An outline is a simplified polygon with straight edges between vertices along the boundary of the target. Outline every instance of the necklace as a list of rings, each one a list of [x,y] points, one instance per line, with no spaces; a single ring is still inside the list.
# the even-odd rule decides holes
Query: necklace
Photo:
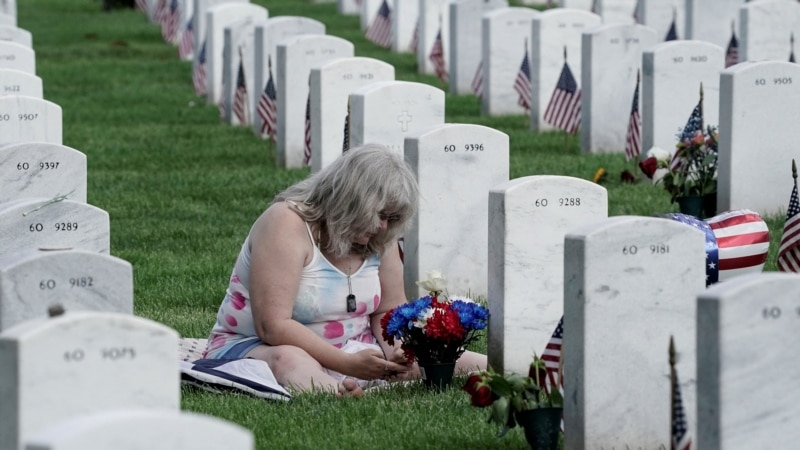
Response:
[[[356,311],[356,298],[352,291],[351,278],[351,262],[348,262],[348,271],[347,275],[348,289],[349,293],[346,299],[346,304],[347,312],[351,313]]]

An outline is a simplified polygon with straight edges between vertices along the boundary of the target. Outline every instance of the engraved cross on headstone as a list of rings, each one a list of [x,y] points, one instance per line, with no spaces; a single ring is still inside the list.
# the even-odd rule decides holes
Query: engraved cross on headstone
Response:
[[[413,116],[409,114],[407,110],[404,110],[398,115],[397,120],[401,125],[401,131],[406,132],[408,131],[408,125],[411,121],[412,123]]]

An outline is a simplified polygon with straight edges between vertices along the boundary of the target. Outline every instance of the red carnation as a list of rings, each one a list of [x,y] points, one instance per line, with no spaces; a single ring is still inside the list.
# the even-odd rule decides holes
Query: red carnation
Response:
[[[487,407],[492,405],[494,401],[491,389],[484,378],[481,374],[474,374],[469,376],[465,384],[462,389],[470,394],[472,406],[481,407]]]
[[[462,325],[457,311],[448,308],[446,309],[436,309],[431,317],[427,321],[425,328],[426,335],[431,338],[436,339],[440,339],[446,341],[458,341],[464,339],[466,333]]]
[[[658,162],[654,155],[644,160],[639,163],[639,166],[644,174],[650,179],[652,179],[657,169]]]

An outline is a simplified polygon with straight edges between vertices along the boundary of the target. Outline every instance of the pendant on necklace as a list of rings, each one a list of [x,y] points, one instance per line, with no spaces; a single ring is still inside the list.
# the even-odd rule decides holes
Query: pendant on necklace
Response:
[[[354,294],[350,293],[347,297],[347,312],[351,313],[356,311],[356,298]]]

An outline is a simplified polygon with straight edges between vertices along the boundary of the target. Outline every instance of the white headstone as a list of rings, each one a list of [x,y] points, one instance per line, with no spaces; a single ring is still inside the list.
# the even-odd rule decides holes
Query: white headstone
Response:
[[[114,256],[83,250],[52,250],[31,249],[0,255],[0,330],[4,330],[25,321],[45,316],[49,307],[58,304],[70,311],[87,310],[133,314],[133,274],[131,264]]]
[[[348,111],[349,96],[352,91],[363,86],[380,81],[394,80],[395,74],[394,66],[374,58],[352,57],[336,59],[310,69],[311,85],[310,91],[312,151],[311,166],[312,172],[316,172],[327,166],[342,154],[345,135],[345,121]]]
[[[637,0],[595,0],[597,12],[596,13],[600,15],[604,24],[615,24],[619,23],[626,24],[631,24],[635,23],[634,13],[636,8]]]
[[[0,147],[0,203],[25,198],[51,198],[67,194],[72,201],[87,202],[87,168],[86,155],[79,151],[69,147],[57,144],[25,141]]]
[[[257,90],[253,83],[255,70],[254,58],[255,54],[254,46],[255,42],[254,38],[255,24],[249,17],[232,23],[224,28],[224,38],[222,84],[222,102],[224,102],[224,118],[227,123],[233,125],[252,125],[252,118],[255,111],[254,95],[251,94]],[[240,62],[243,69],[243,79],[245,87],[244,103],[245,123],[242,123],[232,110],[238,87],[238,77]]]
[[[337,0],[337,9],[338,13],[345,15],[360,15],[360,7],[359,9],[360,0]]]
[[[731,36],[731,28],[732,22],[738,30],[739,9],[748,0],[685,0],[686,10],[685,9],[686,19],[685,28],[686,36],[679,36],[683,39],[707,41],[726,48]]]
[[[493,187],[489,193],[488,299],[492,325],[488,333],[488,349],[489,365],[499,371],[527,374],[533,353],[541,354],[564,312],[564,237],[567,231],[580,225],[606,218],[608,214],[608,197],[606,189],[596,183],[576,178],[562,176],[540,175],[517,178]]]
[[[27,72],[32,74],[36,74],[35,53],[31,47],[20,44],[16,42],[8,41],[0,41],[0,69],[12,69]]]
[[[223,4],[209,8],[206,13],[207,27],[206,44],[206,70],[207,102],[211,104],[218,104],[222,96],[222,78],[223,66],[224,32],[225,27],[239,20],[249,18],[254,22],[267,20],[268,16],[267,9],[258,5],[246,3]]]
[[[448,51],[446,55],[450,69],[449,74],[449,93],[466,94],[472,93],[471,84],[482,58],[481,37],[482,17],[484,13],[500,8],[508,7],[508,0],[460,0],[449,4],[450,39]]]
[[[580,139],[582,151],[594,153],[624,152],[627,129],[638,72],[641,68],[643,51],[658,43],[654,29],[639,25],[630,25],[616,24],[596,27],[584,33],[582,42],[581,111]]]
[[[674,153],[679,135],[684,127],[699,99],[699,88],[702,83],[704,95],[703,112],[705,124],[716,126],[719,122],[719,75],[725,64],[725,49],[709,42],[680,40],[661,43],[646,50],[643,55],[641,98],[642,149],[644,154],[654,146]]]
[[[697,299],[698,331],[697,354],[697,448],[716,450],[731,448],[794,448],[800,438],[800,408],[797,401],[800,389],[797,381],[800,377],[800,347],[791,344],[799,339],[797,293],[800,289],[800,278],[795,274],[773,272],[747,275],[718,284],[699,294]]]
[[[89,204],[68,200],[55,201],[47,198],[29,198],[0,203],[0,248],[3,254],[34,248],[56,249],[61,248],[77,248],[102,253],[110,253],[110,231],[109,216],[107,212]]]
[[[32,48],[32,34],[28,31],[21,28],[9,26],[0,26],[0,41],[8,41],[17,43]]]
[[[326,30],[324,24],[316,20],[298,16],[277,16],[255,25],[255,43],[254,47],[255,55],[254,61],[255,65],[254,75],[255,79],[253,96],[256,106],[265,89],[270,76],[269,65],[271,60],[273,83],[277,86],[276,76],[277,72],[277,44],[288,37],[306,34],[317,34],[324,35]],[[263,125],[263,119],[257,114],[253,114],[253,131],[260,136]]]
[[[447,68],[449,41],[449,20],[448,5],[454,0],[419,0],[419,22],[417,56],[417,67],[418,73],[425,74],[435,74],[434,66],[429,57],[438,33],[441,32],[442,47],[444,54],[445,67]]]
[[[576,80],[581,80],[582,33],[601,25],[601,17],[588,11],[577,9],[558,8],[545,11],[532,19],[532,33],[530,53],[531,95],[532,104],[531,111],[531,129],[539,131],[554,130],[554,126],[544,121],[544,115],[560,76],[565,61],[564,54],[566,48],[567,62]]]
[[[395,52],[416,52],[416,47],[412,48],[419,18],[419,2],[406,0],[393,0],[392,9],[392,50]]]
[[[251,431],[237,424],[214,417],[188,412],[179,412],[160,410],[128,409],[85,415],[59,423],[27,438],[24,450],[71,450],[136,449],[162,450],[197,449],[254,450],[254,438]]]
[[[11,95],[18,95],[39,98],[43,98],[42,78],[28,72],[10,69],[0,69],[0,96]]]
[[[279,167],[296,168],[310,164],[310,155],[305,154],[305,132],[306,114],[310,93],[309,81],[312,67],[339,58],[354,56],[354,47],[351,42],[335,36],[325,35],[300,35],[287,38],[279,43],[277,49],[277,120],[278,130],[276,150],[277,163]]]
[[[350,130],[351,147],[371,143],[379,143],[388,147],[399,154],[403,154],[404,140],[406,136],[429,127],[443,124],[445,117],[445,94],[442,90],[424,83],[404,81],[385,81],[370,84],[353,91],[350,96]]]
[[[180,407],[180,378],[178,366],[178,333],[163,324],[129,314],[67,311],[64,315],[23,322],[0,333],[0,395],[4,400],[0,405],[0,414],[5,420],[0,421],[0,450],[20,450],[27,438],[61,422],[86,414],[129,408],[140,408],[178,411]]]
[[[483,15],[481,28],[482,36],[483,85],[481,101],[481,114],[490,116],[525,113],[525,109],[518,104],[519,95],[514,89],[515,80],[522,64],[526,49],[526,41],[528,41],[528,53],[530,49],[531,26],[533,18],[539,15],[539,11],[530,8],[510,7],[493,10]]]
[[[193,2],[192,29],[194,46],[195,50],[193,56],[193,64],[196,65],[199,57],[201,47],[206,40],[207,32],[207,18],[206,13],[209,8],[226,3],[249,3],[249,0],[187,0]]]
[[[781,61],[743,62],[721,72],[720,87],[720,99],[718,189],[717,194],[718,210],[751,209],[765,216],[785,213],[792,187],[791,162],[798,155],[796,137],[794,131],[800,112],[800,65]],[[769,146],[764,146],[765,136],[769,136]],[[773,181],[764,183],[766,177]]]
[[[662,40],[665,40],[674,19],[678,39],[686,39],[685,25],[686,21],[685,16],[685,0],[639,0],[639,6],[638,16],[640,24],[645,25],[656,30],[657,37]]]
[[[370,25],[377,15],[383,0],[360,0],[359,11],[359,21],[361,30],[364,31],[368,29]]]
[[[58,144],[62,144],[62,112],[61,107],[49,101],[34,97],[10,95],[8,96],[0,96],[0,145],[26,141],[37,141]]]
[[[17,25],[16,16],[8,14],[2,13],[0,13],[0,26],[15,26]]]
[[[596,0],[557,0],[558,6],[562,8],[571,8],[587,10],[587,11],[591,10],[593,5]]]
[[[405,140],[405,159],[416,175],[420,186],[420,208],[404,241],[404,282],[406,295],[413,297],[424,294],[414,282],[426,279],[427,271],[443,270],[448,280],[448,292],[452,295],[486,296],[488,267],[488,201],[490,188],[509,180],[509,139],[507,134],[485,126],[469,124],[443,124],[409,135]]]
[[[768,60],[789,61],[789,55],[794,53],[794,37],[800,38],[800,2],[784,0],[760,0],[747,3],[740,8],[740,26],[741,38],[739,44],[739,61],[751,61]]]
[[[17,13],[16,0],[3,0],[0,4],[0,13],[5,14],[16,17]]]
[[[705,289],[705,233],[672,220],[652,217],[616,216],[569,230],[564,243],[564,336],[563,340],[564,414],[565,448],[576,449],[669,448],[671,443],[670,420],[670,371],[668,349],[671,336],[682,355],[694,355],[696,339],[696,295]],[[680,380],[684,410],[695,411],[695,362],[692,357],[681,361]],[[686,419],[690,434],[694,433],[695,419],[690,414]]]

